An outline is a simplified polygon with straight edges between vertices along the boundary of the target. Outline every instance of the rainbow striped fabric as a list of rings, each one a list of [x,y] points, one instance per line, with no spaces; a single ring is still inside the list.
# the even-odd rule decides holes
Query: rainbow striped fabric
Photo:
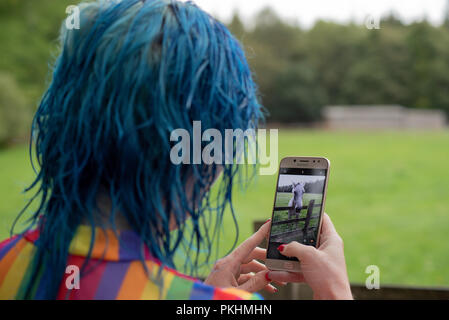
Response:
[[[164,266],[161,272],[161,276],[163,280],[163,286],[156,285],[146,273],[142,263],[139,259],[140,253],[140,242],[137,234],[131,231],[120,231],[117,237],[111,230],[102,231],[98,228],[90,261],[87,266],[88,272],[80,278],[79,289],[66,289],[66,279],[70,274],[64,275],[57,299],[80,299],[84,300],[99,299],[114,299],[137,300],[143,299],[204,300],[263,299],[259,294],[253,294],[234,288],[223,289],[207,285],[196,279],[180,273],[173,269]],[[39,236],[36,229],[23,235],[15,236],[0,243],[0,299],[14,299],[21,296],[21,290],[24,290],[24,280],[27,275],[35,246]],[[86,226],[80,226],[70,246],[67,265],[75,265],[81,269],[89,249],[91,238],[91,229]],[[152,258],[149,253],[145,251],[145,262],[151,274],[156,275],[161,266],[160,262]],[[33,298],[40,299],[40,288],[44,285],[45,271]]]

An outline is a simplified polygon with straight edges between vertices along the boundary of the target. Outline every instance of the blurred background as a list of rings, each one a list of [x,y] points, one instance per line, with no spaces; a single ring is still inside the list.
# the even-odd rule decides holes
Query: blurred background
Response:
[[[241,42],[258,83],[262,102],[268,111],[267,126],[279,129],[279,159],[288,155],[324,156],[330,159],[332,165],[326,209],[344,240],[350,282],[365,284],[367,265],[378,265],[381,285],[432,287],[449,287],[449,169],[449,133],[447,129],[447,117],[449,113],[449,1],[442,0],[376,1],[336,1],[256,0],[239,1],[197,0],[197,4],[226,24]],[[28,139],[30,123],[39,100],[51,78],[49,68],[58,52],[58,30],[66,14],[66,7],[77,2],[62,0],[0,0],[0,239],[7,237],[14,218],[31,195],[21,193],[34,177],[28,155]],[[271,216],[276,180],[276,176],[258,176],[249,188],[236,192],[235,199],[240,242],[252,233],[255,221],[264,221]],[[220,251],[224,253],[231,247],[236,233],[231,215],[227,215]]]

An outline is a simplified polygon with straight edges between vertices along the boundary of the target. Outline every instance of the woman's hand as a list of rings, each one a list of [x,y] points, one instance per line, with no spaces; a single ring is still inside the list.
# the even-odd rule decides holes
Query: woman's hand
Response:
[[[269,219],[265,224],[261,226],[257,232],[255,233],[227,256],[217,261],[214,266],[212,271],[205,281],[206,284],[218,287],[235,287],[250,292],[255,292],[264,289],[270,292],[277,292],[276,288],[270,284],[270,280],[267,276],[268,270],[266,266],[254,259],[262,260],[266,260],[266,250],[257,246],[268,236],[271,224]]]
[[[270,271],[268,275],[269,278],[276,281],[295,282],[305,282],[310,286],[314,293],[314,299],[352,299],[352,296],[347,275],[343,246],[343,241],[336,231],[334,226],[327,214],[324,214],[321,231],[320,242],[318,249],[312,246],[304,245],[295,241],[288,244],[284,244],[278,247],[281,254],[290,257],[296,257],[301,262],[301,272],[297,273],[281,271]]]

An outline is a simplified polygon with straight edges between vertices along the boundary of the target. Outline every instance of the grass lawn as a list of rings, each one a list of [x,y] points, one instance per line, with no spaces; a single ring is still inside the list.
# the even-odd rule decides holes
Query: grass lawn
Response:
[[[447,167],[449,158],[449,132],[335,132],[279,130],[279,158],[289,155],[325,156],[331,160],[331,167],[326,211],[331,217],[344,240],[349,277],[352,282],[364,282],[366,278],[365,270],[368,265],[374,264],[380,267],[381,284],[399,284],[433,286],[449,286],[449,171]],[[24,203],[25,197],[21,191],[33,177],[26,146],[19,146],[0,152],[0,239],[8,235],[9,226]],[[274,176],[257,176],[249,188],[235,192],[235,205],[240,231],[239,243],[251,234],[254,220],[266,220],[271,216],[276,180]],[[224,252],[232,245],[235,233],[231,215],[226,215],[221,247]]]

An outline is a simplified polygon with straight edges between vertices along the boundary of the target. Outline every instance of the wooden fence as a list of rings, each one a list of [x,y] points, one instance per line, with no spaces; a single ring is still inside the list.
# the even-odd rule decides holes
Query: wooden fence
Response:
[[[314,218],[318,218],[318,215],[312,216],[314,207],[320,207],[322,204],[315,204],[315,200],[310,200],[309,205],[300,207],[295,209],[296,213],[298,213],[298,218],[284,220],[278,221],[273,221],[271,226],[278,225],[287,224],[297,222],[304,221],[304,225],[302,229],[290,231],[285,232],[276,234],[271,236],[272,241],[276,242],[280,242],[287,237],[293,237],[296,235],[301,235],[307,236],[309,232],[313,227],[310,227],[310,220]],[[291,207],[276,207],[272,210],[277,211],[281,211],[294,209]],[[307,209],[306,217],[302,218],[299,218],[302,209]]]

